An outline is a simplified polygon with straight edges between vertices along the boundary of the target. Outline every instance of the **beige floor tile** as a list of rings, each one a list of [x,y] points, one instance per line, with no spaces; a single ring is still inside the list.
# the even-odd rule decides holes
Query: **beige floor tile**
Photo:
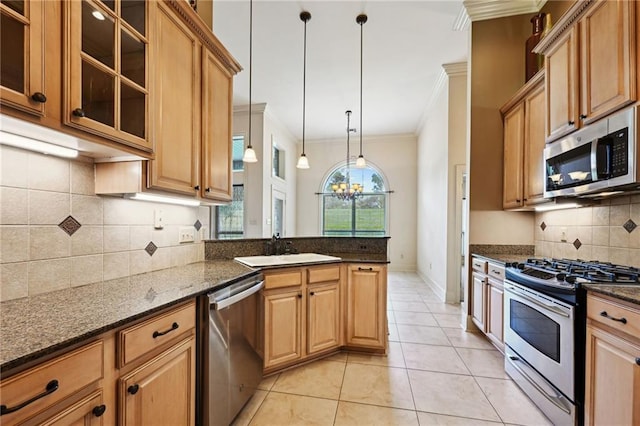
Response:
[[[460,417],[449,416],[422,412],[418,412],[418,418],[421,426],[434,425],[468,426],[491,426],[500,425],[501,423],[492,422]]]
[[[277,392],[317,397],[337,400],[339,396],[346,364],[341,362],[336,362],[320,360],[294,369],[282,372],[271,390]]]
[[[266,397],[269,392],[262,390],[257,390],[252,397],[247,403],[232,423],[232,426],[247,426],[250,422],[253,417]]]
[[[434,413],[459,416],[492,421],[501,421],[473,377],[467,376],[415,370],[408,370],[412,390],[417,410]]]
[[[418,426],[418,422],[415,410],[414,411],[360,404],[341,401],[338,405],[338,409],[335,422],[336,426],[384,425],[395,426]]]
[[[264,390],[268,391],[271,390],[276,381],[279,376],[279,374],[275,374],[268,377],[264,378],[258,386],[258,389]]]
[[[346,363],[348,358],[348,353],[346,352],[340,352],[325,358],[322,359],[326,361],[342,362]]]
[[[455,315],[459,315],[461,310],[460,304],[448,304],[440,302],[438,303],[427,303],[427,306],[432,313],[443,313]]]
[[[388,354],[385,356],[370,354],[366,354],[352,353],[348,355],[348,363],[354,363],[376,365],[384,366],[406,368],[401,345],[399,342],[389,342],[388,347]]]
[[[423,325],[424,326],[439,326],[435,318],[431,313],[421,312],[408,312],[394,311],[395,319],[395,323],[398,324]]]
[[[392,301],[393,309],[394,311],[417,312],[429,312],[427,305],[423,302],[418,302]]]
[[[452,346],[442,329],[438,327],[434,327],[411,325],[396,324],[401,342],[405,342],[426,344]]]
[[[469,371],[453,347],[428,345],[407,343],[402,343],[402,347],[405,361],[407,368],[414,369],[449,373],[470,375]]]
[[[397,325],[394,323],[389,323],[388,326],[388,334],[389,332],[388,339],[390,341],[396,341],[396,342],[400,341],[399,334],[398,335]]]
[[[387,313],[387,319],[389,323],[394,323],[396,322],[395,317],[394,311],[390,310],[388,310]]]
[[[439,296],[438,296],[434,293],[429,293],[425,294],[419,294],[424,303],[431,304],[438,303],[442,303],[442,301]]]
[[[317,425],[324,425],[328,426],[333,424],[338,402],[336,401],[311,397],[270,392],[265,399],[250,423],[251,426],[267,426],[302,425],[306,426]]]
[[[340,396],[340,401],[346,401],[405,409],[414,409],[414,405],[406,369],[348,363]]]
[[[495,350],[495,348],[483,334],[479,333],[467,332],[461,329],[446,328],[442,329],[454,347],[472,348],[479,349],[486,349]]]
[[[551,425],[551,423],[531,401],[519,388],[513,381],[507,380],[477,377],[476,379],[484,393],[500,416],[503,422],[524,425]]]
[[[450,314],[434,313],[433,315],[437,322],[440,327],[447,328],[461,328],[461,323],[460,315]]]
[[[401,301],[412,302],[416,300],[415,292],[414,292],[406,293],[390,293],[388,296],[390,300],[395,301]]]
[[[456,348],[457,352],[460,356],[472,375],[476,376],[503,379],[508,379],[509,377],[504,370],[504,356],[498,350],[487,350],[464,348]]]

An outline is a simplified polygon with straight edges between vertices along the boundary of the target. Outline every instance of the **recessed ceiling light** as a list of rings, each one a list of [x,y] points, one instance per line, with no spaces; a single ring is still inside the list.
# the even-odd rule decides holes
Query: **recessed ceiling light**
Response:
[[[99,11],[98,10],[94,10],[92,13],[93,17],[97,19],[98,20],[103,21],[105,20],[105,16]]]

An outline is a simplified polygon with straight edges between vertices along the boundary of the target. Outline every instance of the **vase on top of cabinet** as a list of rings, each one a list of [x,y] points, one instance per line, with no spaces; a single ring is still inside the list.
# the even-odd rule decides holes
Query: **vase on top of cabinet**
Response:
[[[149,45],[150,35],[149,2],[142,0],[129,1],[117,0],[83,0],[64,2],[64,75],[66,86],[63,92],[63,119],[65,124],[150,152],[152,147],[149,118]]]
[[[45,9],[42,1],[24,0],[20,1],[0,1],[0,44],[0,99],[3,105],[7,105],[25,112],[38,115],[44,115],[44,105],[47,99],[44,93],[44,63],[43,59],[44,47],[44,17]]]

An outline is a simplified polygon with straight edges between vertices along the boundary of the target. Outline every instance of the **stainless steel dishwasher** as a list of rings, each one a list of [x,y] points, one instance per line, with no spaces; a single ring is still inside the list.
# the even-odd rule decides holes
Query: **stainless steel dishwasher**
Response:
[[[203,311],[208,307],[208,330],[203,330],[205,335],[202,344],[202,388],[203,424],[212,426],[229,425],[251,397],[262,379],[263,361],[256,349],[258,345],[259,303],[259,292],[264,286],[262,273],[211,293],[203,301]]]

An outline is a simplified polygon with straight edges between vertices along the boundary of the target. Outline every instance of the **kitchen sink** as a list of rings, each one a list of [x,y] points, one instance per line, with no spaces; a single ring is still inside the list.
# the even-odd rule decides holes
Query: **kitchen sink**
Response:
[[[290,254],[270,256],[256,256],[236,257],[235,260],[245,265],[252,267],[279,266],[307,264],[312,263],[323,263],[341,261],[340,257],[331,256],[314,253],[302,253],[298,254]]]

